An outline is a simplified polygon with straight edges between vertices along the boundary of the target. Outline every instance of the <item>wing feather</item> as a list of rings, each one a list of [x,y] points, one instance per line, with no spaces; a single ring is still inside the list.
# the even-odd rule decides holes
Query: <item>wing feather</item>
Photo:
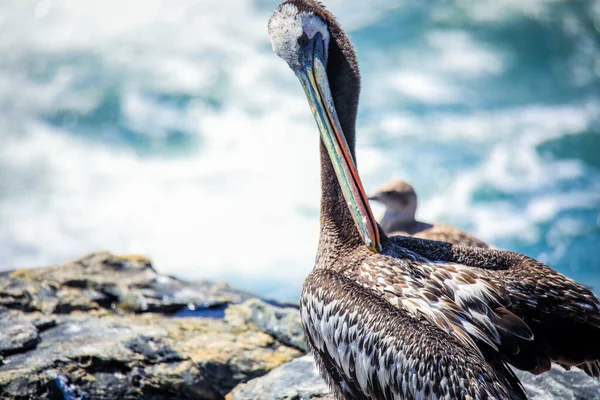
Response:
[[[346,270],[348,275],[352,274],[359,284],[378,293],[391,305],[407,311],[416,318],[423,317],[440,329],[480,352],[482,344],[496,351],[504,349],[510,352],[518,352],[519,347],[515,337],[524,340],[532,340],[533,335],[527,324],[506,309],[511,305],[511,300],[494,285],[483,280],[463,265],[452,263],[433,263],[414,254],[410,259],[414,262],[410,262],[405,258],[396,258],[384,255],[376,255],[367,259],[358,267],[358,271]],[[507,316],[506,322],[502,319]]]
[[[493,293],[496,298],[509,300],[501,302],[503,309],[495,308],[496,316],[491,313],[492,324],[504,332],[509,331],[517,338],[518,354],[503,353],[508,361],[516,367],[535,373],[547,371],[553,362],[563,365],[578,366],[591,376],[600,377],[600,349],[600,300],[589,289],[538,261],[517,253],[492,249],[481,249],[409,237],[397,236],[389,238],[395,245],[411,254],[409,258],[420,257],[438,264],[461,264],[474,279],[486,282],[486,291],[482,295]],[[503,349],[510,349],[507,335]],[[527,330],[522,326],[521,321],[528,325]],[[529,339],[531,331],[534,340]]]
[[[301,298],[301,317],[308,341],[323,375],[341,398],[390,400],[404,398],[469,398],[526,399],[522,386],[507,378],[502,366],[490,365],[473,348],[464,346],[452,336],[423,320],[419,320],[405,311],[391,305],[373,292],[362,287],[341,273],[330,270],[316,269],[306,278]]]

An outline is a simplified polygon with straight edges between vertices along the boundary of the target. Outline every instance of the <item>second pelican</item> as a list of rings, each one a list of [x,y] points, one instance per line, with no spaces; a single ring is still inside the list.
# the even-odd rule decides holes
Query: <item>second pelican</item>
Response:
[[[394,180],[385,184],[376,191],[369,199],[381,203],[386,206],[385,214],[380,222],[381,227],[387,235],[408,235],[420,238],[470,246],[474,247],[489,248],[489,245],[470,234],[454,227],[438,223],[429,223],[416,220],[417,200],[417,196],[413,186],[402,180]]]

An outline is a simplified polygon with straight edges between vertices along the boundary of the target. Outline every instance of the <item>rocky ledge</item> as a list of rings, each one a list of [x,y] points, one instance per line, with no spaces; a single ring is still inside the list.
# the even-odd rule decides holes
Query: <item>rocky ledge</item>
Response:
[[[224,283],[204,282],[187,282],[157,273],[148,259],[137,256],[117,256],[106,253],[97,253],[64,265],[0,273],[0,399],[221,399],[237,385],[263,375],[273,369],[302,355],[305,348],[296,308],[272,306],[247,293],[235,290]]]
[[[335,400],[324,382],[320,377],[311,355],[305,355],[275,369],[263,377],[257,378],[247,383],[238,385],[228,396],[228,400],[297,400],[302,399]],[[600,381],[592,379],[580,370],[567,371],[560,367],[556,367],[547,373],[537,376],[525,372],[515,371],[523,384],[530,400],[548,400],[552,399],[569,400],[595,400],[600,399]]]
[[[0,273],[0,399],[149,399],[153,400],[166,399],[334,399],[319,377],[310,356],[303,356],[306,350],[297,307],[267,303],[250,294],[233,289],[224,283],[184,281],[157,273],[147,258],[136,256],[117,256],[107,253],[97,253],[64,265]],[[600,399],[600,382],[589,378],[580,371],[567,371],[558,368],[538,377],[523,373],[519,375],[532,399]]]

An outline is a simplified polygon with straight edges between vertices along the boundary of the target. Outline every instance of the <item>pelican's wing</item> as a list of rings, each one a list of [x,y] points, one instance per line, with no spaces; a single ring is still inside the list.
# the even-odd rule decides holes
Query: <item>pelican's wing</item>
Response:
[[[496,286],[478,278],[469,268],[459,264],[449,263],[434,263],[411,252],[406,252],[399,258],[386,255],[375,255],[370,257],[357,268],[345,271],[362,286],[377,293],[391,305],[408,312],[416,318],[423,317],[440,329],[478,351],[516,354],[519,350],[516,339],[528,341],[533,339],[533,333],[523,321],[508,310],[511,301],[499,291]]]
[[[578,366],[591,376],[600,377],[600,300],[589,289],[536,260],[517,253],[490,249],[481,249],[407,237],[395,237],[390,239],[402,247],[429,259],[467,266],[476,277],[497,288],[511,302],[507,309],[519,317],[532,329],[535,340],[528,343],[518,340],[519,353],[507,358],[509,362],[518,368],[537,373],[548,371],[553,361],[567,367]]]
[[[424,320],[415,318],[403,310],[394,307],[373,292],[362,287],[340,273],[331,270],[315,269],[306,279],[301,298],[301,316],[306,335],[322,373],[341,398],[358,399],[441,398],[473,398],[526,399],[525,395],[518,381],[507,369],[503,363],[493,366],[485,361],[473,348],[463,345],[456,339]]]

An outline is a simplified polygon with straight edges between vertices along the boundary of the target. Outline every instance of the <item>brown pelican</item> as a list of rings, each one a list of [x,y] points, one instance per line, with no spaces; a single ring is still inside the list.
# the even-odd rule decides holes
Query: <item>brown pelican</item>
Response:
[[[379,188],[369,199],[385,204],[386,208],[384,215],[379,223],[381,227],[387,235],[408,235],[421,238],[465,245],[474,247],[489,248],[486,243],[469,234],[454,227],[438,223],[432,224],[416,220],[415,216],[417,207],[417,196],[413,186],[406,182],[398,179],[390,181]]]
[[[476,248],[401,236],[388,237],[381,231],[372,215],[355,163],[355,124],[360,86],[359,70],[353,46],[331,13],[315,0],[288,0],[280,5],[269,20],[268,29],[274,51],[286,61],[301,82],[320,132],[321,172],[322,189],[319,244],[315,268],[305,280],[301,297],[301,316],[308,342],[322,374],[340,399],[524,399],[524,391],[507,364],[535,372],[549,370],[552,361],[568,366],[582,366],[590,375],[597,375],[600,352],[600,300],[584,287],[531,258],[511,252]]]

